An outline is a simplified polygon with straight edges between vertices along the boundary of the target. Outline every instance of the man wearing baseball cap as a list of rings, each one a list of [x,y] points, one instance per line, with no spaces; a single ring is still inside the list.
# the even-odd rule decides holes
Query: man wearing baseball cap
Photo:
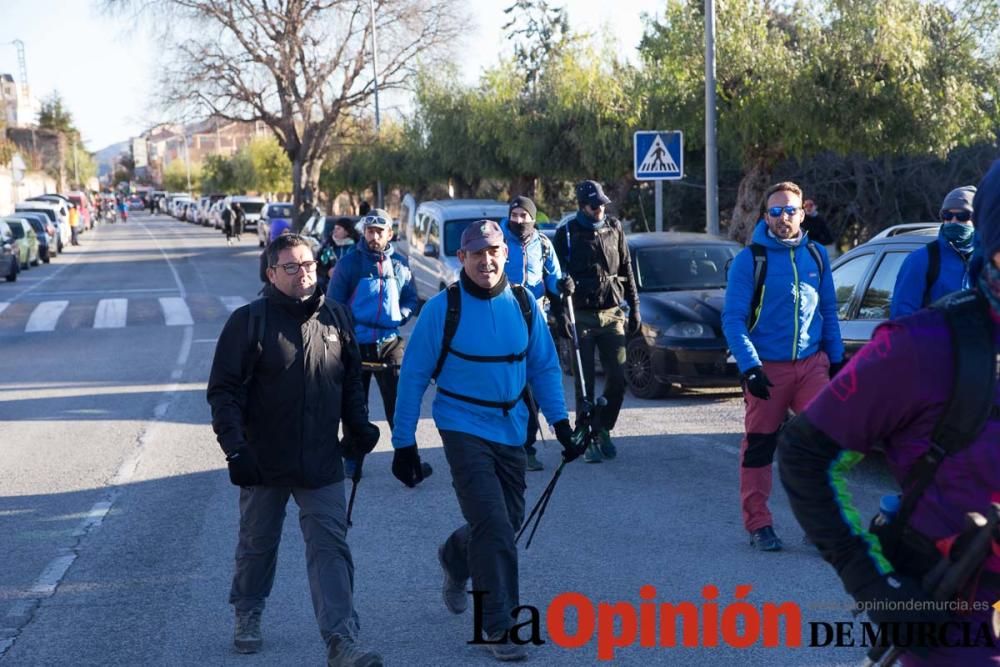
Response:
[[[586,180],[575,185],[579,209],[577,215],[559,228],[555,234],[554,245],[564,276],[560,284],[561,292],[573,298],[582,364],[582,373],[588,396],[593,396],[595,370],[594,353],[599,352],[605,375],[604,396],[608,404],[601,412],[601,427],[599,442],[588,447],[584,460],[595,463],[616,458],[617,450],[610,437],[610,431],[614,428],[624,397],[625,388],[626,334],[636,335],[640,328],[639,298],[624,230],[616,218],[606,216],[605,207],[610,201],[597,181]],[[558,329],[565,337],[572,337],[564,315]],[[577,406],[582,400],[577,382]],[[621,307],[626,301],[629,307],[628,313]]]
[[[403,356],[404,342],[399,330],[416,308],[417,298],[408,266],[396,256],[390,242],[393,236],[391,216],[382,209],[373,209],[359,221],[364,228],[364,243],[359,244],[356,251],[347,254],[336,264],[328,289],[328,297],[349,309],[354,319],[354,327],[363,362],[385,364],[384,368],[376,372],[366,371],[361,375],[367,402],[371,379],[374,373],[382,399],[387,422],[393,429],[399,367]],[[355,478],[355,462],[349,460],[344,464],[349,477]]]
[[[518,563],[515,533],[524,519],[526,455],[523,446],[529,411],[523,399],[529,385],[543,414],[554,429],[568,461],[578,456],[562,393],[561,371],[555,347],[540,308],[529,292],[520,285],[509,285],[504,269],[509,252],[500,226],[490,219],[473,222],[463,231],[458,257],[462,265],[459,280],[426,302],[403,358],[392,443],[395,449],[393,474],[411,488],[423,479],[415,432],[424,393],[432,379],[437,387],[432,409],[453,478],[453,485],[466,523],[451,534],[437,552],[444,573],[443,600],[450,611],[458,615],[467,609],[466,582],[471,577],[473,590],[487,592],[482,602],[482,627],[491,643],[481,644],[499,660],[516,660],[527,656],[523,646],[508,641],[512,610],[519,606]]]

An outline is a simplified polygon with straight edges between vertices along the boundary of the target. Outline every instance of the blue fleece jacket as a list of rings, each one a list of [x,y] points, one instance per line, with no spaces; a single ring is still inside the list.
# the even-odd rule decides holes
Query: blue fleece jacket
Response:
[[[359,344],[369,344],[383,342],[399,335],[399,328],[409,317],[417,305],[417,296],[412,283],[412,276],[408,267],[399,258],[393,257],[393,247],[389,247],[383,252],[374,252],[364,244],[358,244],[355,251],[347,253],[337,262],[328,289],[327,296],[349,308],[355,321],[355,332]]]
[[[925,246],[910,253],[903,262],[897,276],[890,307],[890,318],[895,319],[908,315],[925,307],[923,301],[929,264],[929,252]],[[931,287],[928,304],[935,301],[944,295],[970,287],[969,258],[959,253],[939,232],[936,242],[939,246],[940,264],[938,278]]]
[[[526,384],[530,385],[541,412],[550,424],[568,418],[562,387],[562,376],[554,344],[540,310],[533,301],[533,321],[530,337],[519,305],[509,286],[493,298],[485,299],[469,294],[459,280],[461,292],[461,317],[450,348],[468,355],[500,356],[520,353],[527,347],[527,359],[515,362],[473,362],[449,353],[436,382],[438,386],[452,392],[488,401],[503,402],[516,399]],[[425,303],[405,351],[398,386],[392,443],[396,449],[413,445],[423,396],[430,381],[441,349],[447,305],[447,292],[441,291]],[[437,393],[431,408],[437,429],[469,433],[494,442],[516,447],[523,446],[529,411],[522,400],[505,416],[500,408],[484,407]]]
[[[536,230],[526,244],[522,244],[521,239],[510,230],[506,217],[499,223],[506,239],[509,253],[505,271],[510,282],[523,285],[539,300],[547,291],[553,294],[558,294],[558,282],[562,275],[559,263],[551,242]],[[543,254],[543,244],[549,244],[548,252]]]
[[[758,319],[752,330],[748,331],[747,324],[754,293],[754,263],[751,249],[747,247],[737,254],[730,268],[722,318],[723,332],[740,371],[744,372],[764,361],[787,361],[807,358],[820,350],[825,351],[833,364],[842,361],[844,351],[837,315],[836,292],[826,251],[820,244],[814,244],[823,260],[822,279],[816,261],[806,246],[808,238],[805,232],[799,246],[791,249],[768,235],[766,223],[761,219],[755,229],[751,242],[765,246],[767,253],[767,266]]]

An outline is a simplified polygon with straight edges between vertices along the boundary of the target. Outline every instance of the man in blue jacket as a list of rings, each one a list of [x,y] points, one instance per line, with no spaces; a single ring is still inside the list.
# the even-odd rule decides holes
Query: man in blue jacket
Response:
[[[541,306],[543,298],[547,297],[554,313],[561,312],[561,301],[558,289],[558,282],[562,274],[550,240],[535,229],[536,206],[532,200],[525,196],[517,196],[510,200],[508,217],[499,222],[509,251],[505,271],[510,283],[524,285]],[[540,471],[545,468],[537,458],[536,443],[538,426],[537,414],[529,401],[529,420],[524,447],[527,455],[527,471]]]
[[[399,368],[403,357],[404,344],[399,329],[409,318],[417,304],[417,296],[412,284],[412,276],[407,265],[394,254],[390,243],[393,234],[391,218],[383,209],[375,209],[361,220],[364,231],[364,243],[359,244],[356,251],[347,254],[336,264],[328,289],[329,298],[347,307],[353,315],[356,334],[363,362],[386,364],[386,368],[374,372],[390,428],[393,428]],[[362,381],[367,398],[373,371],[364,371]],[[353,475],[353,468],[347,474]]]
[[[562,391],[562,375],[553,341],[537,303],[510,285],[504,272],[508,251],[499,224],[484,219],[470,224],[463,233],[458,257],[463,267],[458,282],[430,299],[424,306],[404,356],[392,442],[395,449],[393,474],[411,488],[424,479],[415,434],[424,392],[433,378],[438,389],[431,409],[452,474],[454,488],[466,523],[451,534],[438,551],[444,574],[443,598],[448,609],[457,615],[467,608],[465,585],[471,575],[473,590],[486,592],[482,604],[482,627],[491,643],[483,644],[499,660],[516,660],[527,656],[523,646],[506,641],[513,622],[511,613],[519,604],[518,564],[515,534],[524,517],[525,466],[524,437],[529,411],[522,396],[530,386],[547,421],[553,425],[567,461],[581,454],[574,443]],[[451,321],[453,334],[445,347],[445,339]]]
[[[903,263],[897,277],[890,307],[890,319],[896,319],[920,310],[947,294],[971,287],[969,267],[974,247],[973,202],[976,191],[975,186],[964,186],[951,191],[943,200],[940,212],[942,223],[935,241],[909,254]]]
[[[755,548],[765,551],[779,551],[783,545],[775,533],[767,503],[772,485],[772,466],[779,429],[790,409],[798,414],[843,365],[843,346],[837,316],[836,294],[826,250],[800,229],[804,217],[801,190],[795,183],[785,182],[770,186],[765,196],[765,218],[757,223],[750,246],[741,251],[730,266],[722,323],[727,342],[742,374],[745,405],[745,434],[741,446],[740,490],[743,521]]]

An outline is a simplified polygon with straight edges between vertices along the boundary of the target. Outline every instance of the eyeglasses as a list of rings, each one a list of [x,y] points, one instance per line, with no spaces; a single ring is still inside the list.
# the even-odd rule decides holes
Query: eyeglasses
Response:
[[[270,267],[275,269],[280,268],[287,274],[285,275],[294,276],[299,272],[300,268],[305,270],[308,273],[315,272],[317,265],[317,261],[312,260],[299,263],[292,262]]]
[[[392,228],[392,222],[383,217],[371,215],[362,218],[361,220],[362,226],[366,227],[371,226]]]
[[[947,211],[941,211],[940,215],[942,222],[947,222],[953,219],[959,222],[968,222],[971,218],[972,213],[964,210],[959,212]]]
[[[767,209],[768,215],[773,218],[780,218],[784,213],[790,216],[796,215],[801,207],[789,205],[784,207],[778,206],[771,207]]]

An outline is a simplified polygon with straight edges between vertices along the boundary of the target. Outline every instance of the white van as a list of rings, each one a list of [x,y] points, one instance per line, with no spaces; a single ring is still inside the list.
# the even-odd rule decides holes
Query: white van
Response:
[[[69,245],[71,241],[71,232],[68,220],[68,208],[65,204],[39,200],[28,200],[15,204],[15,212],[37,212],[45,214],[57,228],[57,252],[62,254],[64,245]]]
[[[457,256],[463,231],[471,222],[486,219],[498,222],[507,216],[508,204],[491,200],[442,200],[422,202],[411,214],[412,198],[400,221],[398,231],[399,239],[396,243],[407,256],[419,300],[425,301],[458,279],[461,266]]]
[[[257,225],[260,219],[262,209],[267,202],[263,197],[239,195],[233,195],[225,198],[226,206],[230,207],[234,203],[239,203],[245,215],[245,219],[244,232],[252,229],[256,231]]]

